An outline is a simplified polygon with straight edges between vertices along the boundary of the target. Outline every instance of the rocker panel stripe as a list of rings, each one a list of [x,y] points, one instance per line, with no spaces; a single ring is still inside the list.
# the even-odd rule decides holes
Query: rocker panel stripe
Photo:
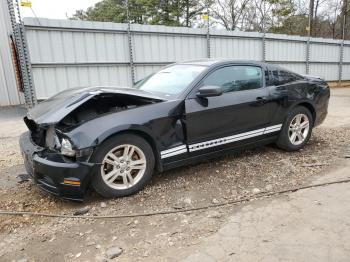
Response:
[[[189,152],[192,152],[213,147],[234,142],[262,135],[275,132],[280,131],[283,125],[281,124],[276,125],[264,128],[235,135],[225,137],[202,142],[189,145]],[[168,149],[161,152],[161,157],[162,159],[181,154],[188,152],[186,145],[183,145]]]

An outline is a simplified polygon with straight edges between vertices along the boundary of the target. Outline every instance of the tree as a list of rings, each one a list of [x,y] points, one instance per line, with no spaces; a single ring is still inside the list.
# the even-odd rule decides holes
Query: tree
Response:
[[[105,0],[95,4],[93,7],[89,7],[86,11],[82,10],[77,10],[75,14],[73,15],[71,19],[84,20],[110,22],[126,22],[126,10],[125,6],[124,1],[120,0]],[[138,18],[134,20],[139,20]]]
[[[296,14],[296,15],[289,16],[288,18],[284,20],[282,25],[276,27],[272,27],[269,31],[274,33],[278,33],[292,35],[300,35],[302,36],[307,34],[306,28],[308,27],[308,16]]]
[[[141,24],[152,24],[174,26],[193,26],[196,16],[206,7],[201,1],[189,0],[128,0],[130,22]],[[127,9],[125,0],[102,0],[102,1],[87,9],[86,11],[78,9],[71,19],[98,21],[120,22],[122,23],[127,22]]]
[[[341,36],[341,16],[340,18],[342,4],[342,0],[334,0],[332,1],[327,1],[324,6],[324,11],[321,12],[319,18],[317,18],[318,22],[317,25],[317,29],[319,29],[315,32],[315,36],[319,36],[335,38],[340,38]]]
[[[189,27],[193,26],[193,22],[195,21],[195,17],[205,8],[203,4],[199,1],[191,0],[161,0],[157,1],[153,1],[153,5],[154,14],[149,22],[152,24],[156,24],[178,26],[184,26]],[[152,8],[152,6],[148,7]]]
[[[295,15],[295,7],[292,1],[288,0],[265,0],[272,6],[271,9],[271,13],[270,15],[271,23],[269,31],[274,32],[274,31],[278,31],[278,28],[283,27],[283,24],[290,19],[291,16]]]
[[[206,26],[206,22],[201,19],[201,14],[209,11],[210,19],[210,26],[230,30],[234,30],[266,32],[301,35],[308,35],[306,28],[310,25],[310,32],[311,36],[341,38],[343,27],[346,38],[350,38],[350,26],[345,25],[344,27],[342,21],[350,21],[350,0],[128,0],[129,14],[130,23],[176,26],[197,27]],[[127,13],[126,0],[102,0],[86,10],[77,10],[71,19],[76,19],[96,21],[127,22]]]
[[[248,6],[249,0],[215,0],[210,9],[213,17],[217,22],[218,23],[225,27],[225,29],[230,30],[235,30],[240,22],[242,22],[243,17],[244,17],[246,12],[249,10]]]
[[[187,27],[195,26],[194,25],[197,20],[197,18],[201,13],[206,12],[207,6],[211,4],[211,0],[204,1],[188,0],[182,0],[181,10],[183,10],[184,14],[183,13],[184,19],[184,23],[181,24]]]
[[[294,14],[296,10],[294,3],[290,0],[215,0],[211,7],[211,12],[216,22],[228,30],[235,30],[237,29],[247,31],[279,31],[278,27],[283,27],[284,21]]]

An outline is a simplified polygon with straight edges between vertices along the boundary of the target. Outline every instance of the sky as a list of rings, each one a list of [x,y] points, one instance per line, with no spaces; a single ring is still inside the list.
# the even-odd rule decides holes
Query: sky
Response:
[[[81,9],[85,9],[91,6],[100,1],[101,0],[31,0],[32,4],[32,8],[34,11],[37,17],[51,18],[56,19],[65,19],[75,13],[76,10]],[[33,17],[34,15],[31,9],[27,7],[21,7],[21,13],[22,17]]]

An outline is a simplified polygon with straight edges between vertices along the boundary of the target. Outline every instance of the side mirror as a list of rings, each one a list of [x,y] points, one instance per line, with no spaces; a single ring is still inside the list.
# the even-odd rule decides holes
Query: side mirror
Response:
[[[202,87],[198,89],[197,96],[198,97],[209,97],[218,96],[222,95],[223,91],[221,87],[219,86],[202,86]]]

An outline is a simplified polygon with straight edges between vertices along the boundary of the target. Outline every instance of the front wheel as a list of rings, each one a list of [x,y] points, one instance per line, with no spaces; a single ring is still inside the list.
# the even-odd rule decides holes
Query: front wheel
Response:
[[[288,151],[295,151],[303,148],[310,138],[311,136],[313,125],[313,120],[312,116],[310,112],[306,107],[298,106],[291,111],[288,115],[283,126],[277,142],[277,146],[281,148]]]
[[[154,157],[152,148],[144,139],[136,135],[130,134],[122,134],[113,137],[104,142],[97,150],[92,159],[98,163],[102,163],[96,169],[95,174],[92,181],[92,185],[96,192],[103,196],[108,198],[115,197],[120,197],[130,195],[136,193],[141,190],[150,179],[152,175],[154,167]]]

